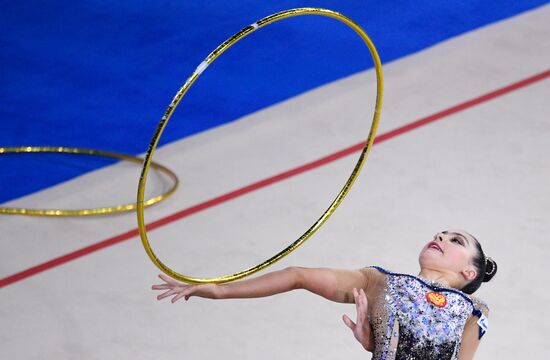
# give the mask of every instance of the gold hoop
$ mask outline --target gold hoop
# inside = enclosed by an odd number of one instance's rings
[[[298,8],[284,11],[266,17],[240,31],[228,39],[209,54],[190,76],[179,90],[167,108],[155,131],[146,154],[137,192],[137,216],[138,226],[143,245],[147,254],[154,264],[162,271],[173,278],[184,282],[197,284],[206,283],[222,283],[240,279],[259,271],[273,264],[293,251],[315,233],[334,212],[350,189],[358,175],[372,146],[378,125],[382,103],[383,89],[383,81],[382,66],[374,44],[362,28],[351,19],[335,11],[318,8]],[[211,278],[197,278],[177,273],[160,261],[151,248],[147,235],[142,202],[145,190],[147,176],[154,152],[167,123],[175,109],[189,89],[206,68],[218,57],[238,41],[262,27],[282,19],[301,15],[319,15],[337,19],[352,28],[363,40],[367,46],[374,62],[377,81],[377,93],[375,109],[369,134],[366,143],[350,176],[336,198],[318,220],[301,236],[282,251],[261,263],[255,266],[231,275]]]
[[[76,209],[72,210],[66,209],[34,209],[7,207],[0,207],[0,214],[17,215],[42,216],[61,217],[74,217],[98,215],[104,215],[128,212],[132,211],[136,209],[136,203],[107,207],[84,209]],[[141,164],[144,160],[134,156],[113,152],[97,150],[66,147],[39,147],[23,146],[21,147],[0,147],[0,154],[43,153],[58,153],[107,157]],[[171,196],[177,189],[179,185],[179,180],[175,173],[162,165],[152,162],[151,166],[159,171],[164,173],[170,177],[173,181],[173,186],[165,193],[147,200],[143,203],[143,207],[147,207],[160,202]]]

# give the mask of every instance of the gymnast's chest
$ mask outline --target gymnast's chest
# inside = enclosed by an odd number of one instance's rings
[[[461,336],[465,323],[471,312],[471,306],[461,295],[443,290],[437,291],[421,283],[418,279],[406,277],[389,276],[384,291],[384,312],[387,312],[387,327],[394,327],[394,323],[397,322],[401,337],[405,335],[419,342],[428,342],[435,345],[439,344],[460,342]]]

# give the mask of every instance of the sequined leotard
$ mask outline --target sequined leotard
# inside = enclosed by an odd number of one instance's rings
[[[457,290],[440,286],[415,276],[393,273],[378,267],[373,267],[365,270],[370,273],[368,290],[370,323],[373,330],[375,343],[373,360],[406,360],[417,359],[430,360],[457,359],[464,327],[470,315],[483,318],[481,310],[486,310],[486,304]]]

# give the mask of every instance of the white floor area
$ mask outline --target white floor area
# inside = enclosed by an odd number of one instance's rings
[[[543,359],[549,346],[550,293],[544,279],[548,269],[550,221],[550,120],[549,116],[550,78],[545,79],[376,145],[350,195],[323,228],[301,248],[269,270],[292,266],[357,268],[374,263],[399,272],[418,273],[417,254],[435,232],[449,228],[463,228],[474,234],[499,265],[498,275],[477,292],[491,307],[490,326],[475,359]],[[369,358],[340,319],[343,312],[354,316],[354,306],[331,303],[304,292],[296,292],[265,299],[214,301],[192,298],[188,303],[157,302],[150,288],[159,272],[147,258],[137,235],[130,239],[5,286],[0,291],[0,359],[342,359]],[[196,204],[311,161],[364,140],[368,132],[375,91],[372,70],[327,85],[229,124],[161,148],[154,158],[177,172],[183,184],[175,197],[145,212],[148,223]],[[331,201],[351,171],[357,157],[353,155],[171,223],[149,233],[157,255],[177,271],[196,276],[213,276],[231,273],[260,262],[291,242],[310,226]],[[401,60],[383,65],[386,87],[380,134],[550,69],[550,5],[519,16],[461,36]],[[62,219],[0,216],[0,279],[60,256],[136,228],[135,214],[106,217]],[[121,163],[10,203],[4,206],[78,207],[133,201],[140,168]],[[152,180],[151,192],[158,192],[163,184]]]

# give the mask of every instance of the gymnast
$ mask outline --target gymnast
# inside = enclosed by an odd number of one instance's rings
[[[461,230],[439,232],[424,246],[419,255],[420,272],[418,276],[394,273],[379,267],[371,267],[355,270],[291,267],[252,279],[222,284],[191,285],[174,280],[164,275],[158,275],[166,283],[152,286],[152,290],[168,290],[157,297],[158,301],[171,296],[173,303],[182,298],[188,299],[193,296],[216,299],[265,297],[296,289],[305,289],[332,301],[344,303],[355,303],[357,312],[356,323],[343,314],[343,321],[352,331],[355,337],[366,350],[373,353],[372,359],[378,360],[403,359],[472,359],[488,324],[488,307],[483,301],[470,295],[480,287],[481,283],[489,281],[497,271],[496,262],[485,255],[479,242],[470,234]]]

